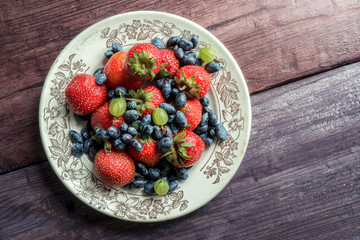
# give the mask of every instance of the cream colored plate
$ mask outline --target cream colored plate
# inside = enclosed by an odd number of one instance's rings
[[[110,17],[91,26],[74,38],[63,50],[56,59],[51,68],[45,81],[42,92],[39,111],[39,120],[42,143],[50,164],[59,178],[70,191],[82,201],[100,212],[119,219],[142,222],[151,222],[167,220],[179,217],[194,211],[211,200],[227,185],[238,169],[245,153],[250,134],[251,118],[250,98],[244,77],[234,58],[219,40],[206,30],[197,24],[181,17],[163,12],[141,11],[127,13]],[[224,143],[217,142],[211,147],[206,149],[198,163],[190,170],[188,179],[180,183],[176,191],[165,196],[146,196],[140,189],[128,190],[121,188],[114,188],[103,184],[95,175],[92,161],[86,154],[79,158],[71,154],[71,143],[68,136],[69,129],[80,130],[84,125],[74,120],[73,115],[65,102],[64,91],[67,85],[76,74],[83,73],[91,74],[99,67],[105,64],[104,52],[114,43],[119,43],[127,50],[136,43],[149,42],[156,37],[166,40],[170,37],[176,35],[190,37],[194,35],[199,36],[201,46],[209,46],[216,50],[217,58],[221,60],[222,69],[217,73],[212,75],[212,81],[210,90],[208,94],[212,108],[228,131],[228,138]]]

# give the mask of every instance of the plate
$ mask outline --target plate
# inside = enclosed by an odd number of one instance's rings
[[[125,220],[141,222],[152,222],[168,220],[185,215],[201,207],[211,200],[227,185],[238,169],[244,156],[250,135],[251,117],[250,99],[246,83],[242,73],[234,58],[221,42],[209,32],[194,22],[178,16],[162,12],[146,11],[136,11],[110,17],[91,26],[79,34],[63,49],[54,62],[46,78],[42,91],[39,110],[39,125],[43,147],[49,161],[55,173],[67,188],[82,201],[98,211],[113,217]],[[156,37],[166,40],[174,35],[190,37],[196,34],[200,40],[200,47],[208,46],[216,50],[217,57],[221,62],[221,70],[213,75],[210,90],[207,95],[210,101],[210,106],[228,131],[228,139],[223,142],[217,142],[205,150],[201,158],[189,172],[189,177],[186,181],[180,182],[179,187],[173,192],[164,196],[146,196],[141,189],[132,189],[128,190],[120,187],[111,187],[102,183],[95,174],[92,159],[86,155],[79,158],[71,154],[71,144],[68,134],[70,129],[80,130],[85,126],[75,120],[65,100],[64,91],[67,85],[76,74],[83,73],[91,74],[99,67],[105,65],[104,53],[114,43],[120,43],[127,52],[134,43],[149,42]]]

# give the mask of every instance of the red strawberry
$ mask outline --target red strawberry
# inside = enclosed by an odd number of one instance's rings
[[[100,85],[96,83],[96,79],[94,76],[86,74],[79,74],[74,77],[65,90],[65,96],[68,103],[70,107],[76,114],[83,115],[88,115],[94,111],[106,101],[107,97],[107,89],[105,85]]]
[[[104,68],[103,73],[106,75],[107,79],[105,83],[108,88],[113,89],[118,86],[121,86],[125,84],[128,80],[128,76],[125,70],[125,61],[127,54],[127,52],[116,52],[107,62]]]
[[[186,93],[188,97],[193,98],[197,98],[199,99],[205,96],[209,90],[210,86],[211,78],[208,72],[206,72],[204,68],[200,66],[185,66],[181,68],[180,68],[176,75],[175,79],[175,82],[180,90]]]
[[[195,164],[200,158],[205,149],[205,144],[201,138],[196,134],[191,131],[183,130],[173,135],[173,147],[164,155],[169,162],[176,167],[189,167]]]
[[[133,147],[129,145],[128,152],[132,157],[134,160],[142,163],[148,167],[152,167],[156,166],[159,162],[162,155],[156,149],[156,143],[150,137],[149,139],[142,141],[143,145],[143,151],[139,152],[135,151]]]
[[[114,117],[114,116],[110,114],[109,109],[110,104],[107,102],[104,104],[95,111],[91,116],[91,124],[94,130],[98,128],[102,128],[106,129],[110,127],[110,126],[114,126],[118,128],[120,128],[121,124],[125,122],[123,115],[118,117]]]
[[[123,88],[124,87],[128,90],[135,90],[139,88],[143,85],[143,81],[138,81],[132,80],[129,76],[128,81],[127,81],[123,84]]]
[[[185,106],[181,108],[177,109],[184,112],[187,118],[189,126],[186,127],[186,129],[192,131],[197,127],[201,120],[202,114],[202,106],[199,100],[195,98],[191,99],[188,99]]]
[[[165,76],[171,77],[175,76],[179,69],[179,65],[180,65],[178,60],[176,57],[174,52],[170,50],[166,49],[163,49],[161,50],[162,54],[162,65],[159,74],[160,77],[167,77]]]
[[[153,110],[160,105],[160,103],[166,102],[162,94],[161,90],[154,86],[147,86],[149,87],[145,87],[139,88],[136,92],[134,91],[129,91],[129,95],[130,99],[134,99],[137,103],[137,110],[142,118],[148,114],[152,114]]]
[[[106,184],[116,186],[123,186],[129,183],[134,178],[135,174],[135,164],[133,160],[129,154],[124,151],[114,150],[107,152],[102,148],[96,155],[94,161],[94,166],[97,173],[100,179]]]
[[[132,47],[129,51],[126,60],[126,64],[125,68],[128,74],[132,80],[137,81],[143,81],[153,79],[158,72],[159,72],[162,61],[162,55],[161,51],[151,44],[147,43],[140,43],[142,44],[137,44]]]

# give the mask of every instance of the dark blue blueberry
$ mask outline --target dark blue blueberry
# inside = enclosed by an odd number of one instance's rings
[[[136,188],[144,188],[145,184],[146,186],[147,181],[144,179],[135,179],[132,181],[132,185]]]
[[[186,127],[187,125],[187,120],[186,116],[183,112],[179,111],[177,111],[176,114],[175,120],[176,124],[180,130],[181,129],[182,129]]]
[[[103,73],[103,71],[104,67],[102,67],[98,68],[94,73],[93,76],[97,77],[98,75]]]
[[[135,101],[131,101],[127,102],[127,109],[130,110],[134,110],[136,108],[137,104]]]
[[[111,90],[108,90],[107,95],[108,99],[111,99],[115,97],[115,92],[112,88]]]
[[[135,137],[136,136],[138,132],[137,131],[134,127],[129,127],[127,132],[132,136]]]
[[[162,40],[161,39],[156,37],[157,38],[152,39],[151,44],[155,46],[156,48],[160,49],[162,48],[164,44]]]
[[[195,64],[194,65],[198,66],[202,66],[203,64],[203,62],[201,58],[196,58]]]
[[[86,128],[82,128],[84,129],[81,129],[80,135],[81,135],[84,141],[90,138],[90,134],[88,130]]]
[[[196,57],[195,59],[192,55],[183,55],[185,56],[178,61],[183,65],[195,65],[196,61]]]
[[[209,128],[208,124],[203,124],[205,125],[200,125],[196,127],[196,134],[202,134],[207,133],[207,132]]]
[[[180,131],[179,130],[179,129],[177,125],[173,123],[169,125],[170,128],[172,133],[174,134]]]
[[[162,88],[165,82],[165,78],[160,78],[162,79],[158,79],[157,82],[157,86],[159,89],[163,89]]]
[[[96,131],[96,133],[100,138],[105,139],[109,139],[110,136],[108,135],[106,130],[102,128],[97,128]]]
[[[128,120],[126,121],[131,122],[137,120],[139,117],[139,115],[137,111],[135,110],[127,110],[126,112],[125,110],[124,116],[125,120]]]
[[[168,115],[175,114],[176,112],[176,110],[174,106],[168,103],[160,103],[159,107],[165,110],[165,111]]]
[[[144,176],[138,172],[135,172],[135,174],[134,178],[137,179],[144,179]]]
[[[141,132],[141,136],[142,138],[146,138],[150,136],[152,134],[153,130],[153,126],[151,125],[148,125],[144,126],[144,127]]]
[[[144,126],[149,125],[151,124],[151,120],[152,118],[150,114],[147,114],[141,121],[140,125]]]
[[[121,138],[118,138],[114,140],[113,145],[117,150],[124,150],[126,148],[126,144],[122,142]]]
[[[177,168],[176,170],[176,174],[178,179],[186,180],[187,179],[189,175],[188,174],[188,170],[185,168]]]
[[[110,58],[111,58],[114,53],[112,50],[107,50],[105,53],[105,57],[109,59]]]
[[[126,144],[130,144],[132,142],[133,138],[130,134],[126,133],[123,133],[121,136],[121,141]]]
[[[172,36],[174,37],[170,37],[167,42],[166,45],[166,47],[174,47],[177,43],[180,38],[179,36]]]
[[[98,151],[99,151],[96,147],[92,146],[89,148],[89,153],[90,157],[94,159]]]
[[[203,107],[206,107],[210,105],[210,103],[209,99],[205,96],[199,100]]]
[[[210,114],[214,112],[208,107],[203,107],[202,109],[203,113],[208,112]]]
[[[79,157],[81,157],[83,154],[83,145],[79,143],[74,143],[72,147],[72,150],[73,154]]]
[[[201,120],[199,124],[200,125],[207,125],[209,121],[209,114],[210,113],[206,112],[202,115]]]
[[[123,133],[127,132],[128,128],[128,124],[126,123],[122,123],[120,127],[120,129]]]
[[[92,147],[94,143],[93,140],[89,139],[86,139],[83,145],[83,152],[85,153],[89,152],[90,148],[91,147]]]
[[[145,183],[144,190],[145,194],[146,194],[150,196],[154,195],[155,193],[154,187],[155,183],[156,182],[150,182],[146,184]]]
[[[199,41],[198,37],[196,36],[192,36],[191,41],[193,44],[193,48],[194,48],[198,45]]]
[[[123,50],[123,47],[119,44],[118,43],[114,43],[112,46],[112,49],[113,53],[120,52],[124,51]]]
[[[134,127],[138,132],[140,127],[141,121],[139,120],[135,120],[137,121],[133,121],[131,124],[131,127]]]
[[[101,84],[106,83],[104,82],[108,79],[107,78],[105,74],[99,74],[96,78],[96,82],[97,84]]]
[[[119,138],[121,134],[120,130],[116,127],[115,126],[111,126],[106,130],[108,131],[106,131],[109,136],[114,139],[115,139]]]
[[[183,49],[179,47],[180,48],[177,48],[174,52],[177,59],[180,59],[184,57],[184,50]]]
[[[81,134],[74,130],[70,130],[69,132],[69,136],[72,142],[74,143],[78,143],[83,144],[83,139],[81,135]]]
[[[181,48],[185,51],[188,51],[192,49],[193,48],[193,44],[189,39],[185,37],[181,37],[177,42],[177,46]]]
[[[184,55],[191,56],[196,59],[197,57],[195,52],[189,51],[191,52],[188,52]]]
[[[145,176],[148,176],[148,170],[145,165],[139,162],[138,162],[134,165],[136,166],[136,170],[141,174]]]
[[[168,115],[168,123],[174,123],[176,115],[175,117],[175,114],[170,114],[172,115]]]
[[[87,115],[81,115],[74,113],[74,118],[79,121],[87,121],[91,118],[91,114]]]
[[[156,140],[158,140],[162,138],[163,136],[163,134],[160,126],[156,125],[155,125],[153,130],[152,137]]]
[[[185,93],[181,92],[177,94],[175,98],[175,106],[176,106],[180,108],[185,106],[187,101],[187,98]]]
[[[178,88],[174,87],[173,87],[171,92],[171,96],[175,98],[176,96],[180,91]]]
[[[165,131],[163,131],[164,137],[168,137],[172,138],[173,134],[172,129],[168,126],[166,126],[165,129]]]
[[[171,192],[175,191],[178,186],[179,182],[179,181],[175,179],[176,180],[171,180],[169,183],[169,192]]]
[[[218,122],[218,118],[216,114],[214,113],[209,113],[209,126],[212,127],[216,126]]]
[[[131,145],[135,151],[140,152],[144,151],[143,150],[143,145],[138,139],[134,139],[131,141]]]
[[[164,176],[168,175],[169,171],[170,173],[171,167],[170,163],[166,160],[162,159],[161,161],[160,159],[159,166],[161,171],[161,175]]]
[[[207,146],[211,146],[213,144],[214,140],[211,138],[207,136],[203,137],[202,138],[202,139],[206,145]]]
[[[157,140],[156,146],[156,150],[160,153],[165,153],[172,147],[173,143],[172,139],[169,137],[165,137],[161,138],[158,142]]]
[[[166,100],[167,99],[170,97],[172,88],[171,87],[171,83],[169,82],[165,82],[162,89],[162,94]]]
[[[225,141],[227,137],[227,132],[225,128],[222,123],[220,123],[215,126],[216,136],[220,141]]]
[[[216,133],[216,131],[214,127],[211,127],[208,131],[209,136],[211,137],[215,137]]]
[[[127,90],[123,87],[121,86],[117,86],[119,87],[116,87],[114,91],[115,91],[115,96],[120,97],[120,93],[122,98],[123,97],[124,98],[128,96]]]
[[[94,130],[92,129],[90,129],[89,132],[90,137],[92,137],[96,134]]]
[[[217,72],[221,69],[221,65],[217,62],[216,61],[212,61],[212,62],[206,64],[204,68],[208,73],[213,73]]]
[[[160,169],[156,168],[149,168],[148,171],[149,174],[147,175],[151,178],[149,179],[158,179],[160,176]]]

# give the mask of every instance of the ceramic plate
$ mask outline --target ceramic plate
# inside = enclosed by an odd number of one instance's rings
[[[50,164],[59,178],[70,191],[82,201],[97,210],[112,217],[130,221],[147,222],[163,221],[179,217],[194,211],[211,200],[227,185],[238,169],[245,153],[249,138],[251,121],[250,99],[245,80],[241,71],[233,57],[220,41],[205,29],[193,22],[178,16],[161,12],[142,11],[140,12],[131,12],[111,17],[92,25],[77,36],[66,46],[56,59],[51,68],[45,81],[42,92],[39,111],[39,120],[42,143]],[[76,74],[83,73],[93,74],[96,69],[105,64],[104,53],[114,43],[120,43],[127,52],[134,43],[149,42],[157,36],[165,41],[170,37],[175,35],[190,37],[195,34],[200,38],[200,47],[208,46],[216,50],[217,57],[221,62],[221,70],[213,75],[210,91],[207,95],[210,100],[210,106],[217,115],[228,131],[228,138],[224,143],[216,142],[210,147],[206,149],[198,163],[189,172],[189,177],[186,181],[180,182],[179,187],[173,192],[164,196],[146,196],[141,189],[133,189],[129,190],[119,187],[111,187],[102,183],[95,174],[92,159],[84,154],[80,159],[71,154],[71,143],[68,136],[69,129],[81,130],[85,124],[75,120],[65,100],[64,91],[67,85]]]

